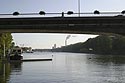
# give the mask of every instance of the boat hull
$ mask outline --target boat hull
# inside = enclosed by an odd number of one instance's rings
[[[23,56],[10,56],[10,58],[8,59],[13,60],[22,60],[23,58]]]

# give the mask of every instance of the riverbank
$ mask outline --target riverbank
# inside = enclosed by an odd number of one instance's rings
[[[109,54],[116,55],[125,55],[125,38],[124,36],[114,35],[101,35],[94,38],[91,38],[84,42],[77,43],[65,46],[59,47],[61,48],[52,49],[52,51],[59,52],[66,52],[81,53],[87,53],[94,54],[98,54],[111,55]]]

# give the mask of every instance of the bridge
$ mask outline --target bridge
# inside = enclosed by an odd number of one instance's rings
[[[123,35],[125,35],[125,16],[121,15],[117,15],[119,16],[93,16],[75,17],[60,17],[62,16],[54,17],[22,17],[4,18],[0,18],[0,30],[1,34],[3,32],[22,33],[69,33],[92,34],[112,33]]]

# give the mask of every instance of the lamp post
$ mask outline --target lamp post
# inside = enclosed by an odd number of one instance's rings
[[[78,15],[80,18],[80,0],[78,0]]]

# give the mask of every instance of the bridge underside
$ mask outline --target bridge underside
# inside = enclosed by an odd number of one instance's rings
[[[85,34],[83,33],[92,34],[96,34],[109,33],[113,33],[123,35],[125,35],[125,17],[123,16],[117,16],[115,17],[111,16],[108,16],[104,17],[38,17],[16,18],[0,18],[0,30],[1,34],[3,32],[22,33],[78,33]]]

